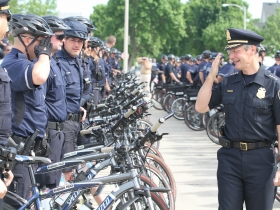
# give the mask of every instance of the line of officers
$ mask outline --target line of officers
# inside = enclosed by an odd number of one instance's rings
[[[171,54],[167,56],[162,54],[161,61],[157,64],[158,74],[158,79],[160,83],[171,84],[179,84],[179,85],[183,83],[196,85],[203,84],[210,71],[212,64],[218,53],[209,51],[210,50],[206,50],[201,53],[203,54],[193,57],[189,53],[184,56],[178,57]],[[232,61],[229,60],[227,63],[224,63],[224,56],[222,56],[219,68],[219,72],[215,81],[216,84],[222,81],[222,78],[235,72],[236,70]],[[153,80],[153,74],[152,77]]]
[[[168,55],[162,55],[161,60],[157,65],[157,72],[152,72],[152,81],[157,75],[159,83],[171,84],[175,83],[179,85],[183,83],[188,84],[199,85],[203,84],[212,66],[212,63],[218,54],[217,52],[212,52],[208,50],[204,50],[201,55],[197,55],[194,59],[189,53],[184,56],[179,57],[172,54]],[[232,74],[238,71],[235,67],[233,61],[229,59],[228,62],[224,62],[225,55],[224,57],[223,53],[220,61],[219,70],[217,76],[214,81],[214,85],[220,83],[224,77]],[[275,61],[274,65],[265,69],[280,78],[280,49],[274,54]],[[266,52],[266,48],[262,45],[260,45],[259,61],[262,65]]]
[[[7,145],[7,135],[12,131],[11,136],[17,144],[23,142],[37,130],[39,130],[33,150],[37,156],[49,156],[53,163],[61,161],[64,154],[76,150],[77,146],[87,143],[89,139],[79,136],[79,132],[83,125],[88,123],[87,118],[87,103],[96,103],[110,92],[110,86],[114,81],[114,76],[121,73],[120,61],[120,53],[116,48],[112,48],[117,40],[114,36],[110,36],[106,42],[92,36],[91,32],[96,29],[89,19],[82,17],[72,17],[61,19],[55,16],[49,16],[41,17],[34,15],[13,14],[9,23],[11,32],[14,37],[14,46],[10,53],[6,55],[1,65],[2,69],[0,76],[1,81],[11,86],[2,91],[1,100],[6,100],[7,107],[0,106],[1,112],[6,113],[6,117],[1,119],[3,121],[1,129],[5,135],[0,137],[0,145]],[[9,190],[26,199],[30,197],[30,180],[28,170],[24,166],[17,164],[13,170],[14,178]],[[50,188],[58,186],[61,176],[61,171],[57,171],[35,177],[36,181],[42,186]],[[69,168],[63,171],[66,182],[70,179],[73,169]],[[11,122],[12,128],[8,127]]]

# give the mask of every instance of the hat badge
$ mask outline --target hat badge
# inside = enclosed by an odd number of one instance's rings
[[[231,40],[231,38],[229,30],[226,30],[226,32],[227,40]]]

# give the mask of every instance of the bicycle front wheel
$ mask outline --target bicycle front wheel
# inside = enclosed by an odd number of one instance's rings
[[[187,104],[187,99],[185,98],[179,98],[175,100],[174,100],[173,104],[172,102],[171,108],[174,112],[174,115],[173,115],[176,119],[180,120],[184,120],[184,112],[188,103]]]

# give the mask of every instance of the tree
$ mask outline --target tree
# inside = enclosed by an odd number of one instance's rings
[[[137,56],[156,56],[160,53],[163,46],[168,47],[172,44],[170,40],[172,39],[174,43],[178,42],[182,37],[186,36],[184,22],[182,5],[179,0],[148,0],[144,1],[140,0],[135,0],[129,4],[129,31],[130,41],[129,50],[130,56],[128,65],[129,69]],[[108,4],[106,8],[94,7],[94,12],[91,18],[93,18],[95,12],[104,11],[101,17],[105,17],[105,21],[101,19],[94,19],[96,25],[104,24],[104,31],[102,32],[103,36],[114,35],[117,37],[117,42],[116,46],[119,50],[123,50],[124,17],[124,7],[125,3],[124,0],[109,0]],[[99,35],[99,32],[95,33]]]
[[[57,0],[11,0],[9,3],[11,10],[12,13],[17,14],[15,13],[28,14],[34,14],[39,16],[50,15],[58,15],[58,12],[56,11],[57,5]]]
[[[276,10],[276,14],[273,14],[267,18],[267,20],[263,28],[262,29],[260,34],[265,37],[265,38],[262,44],[264,44],[267,48],[267,54],[269,55],[273,55],[280,47],[280,42],[279,38],[280,34],[280,31],[278,27],[280,23],[280,10],[278,7]]]

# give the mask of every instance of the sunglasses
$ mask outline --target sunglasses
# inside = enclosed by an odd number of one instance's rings
[[[61,41],[65,38],[65,34],[61,34],[59,35],[55,35],[57,39]]]

